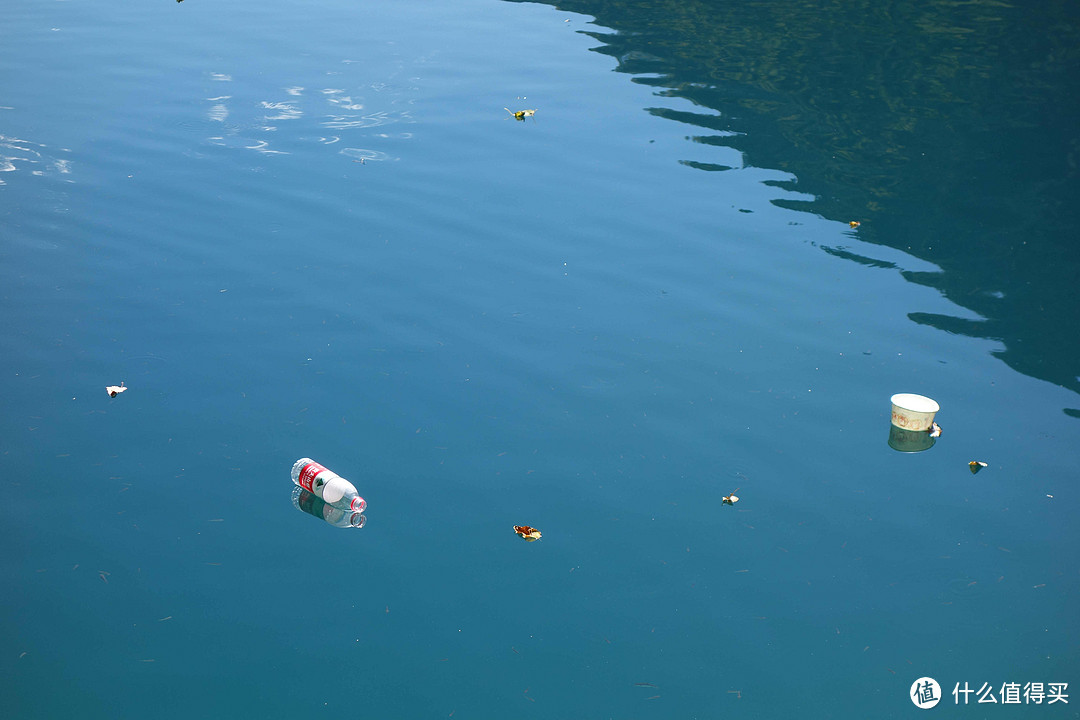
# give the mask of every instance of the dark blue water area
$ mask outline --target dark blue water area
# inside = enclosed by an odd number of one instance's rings
[[[694,129],[671,117],[703,109],[615,71],[618,60],[598,49],[592,17],[543,5],[472,0],[462,3],[14,2],[0,31],[0,262],[3,508],[0,529],[0,714],[14,718],[364,717],[895,718],[921,713],[907,697],[915,678],[937,678],[956,717],[1076,717],[1075,705],[955,708],[954,683],[1079,683],[1077,479],[1078,399],[1074,389],[1003,361],[1003,341],[916,321],[927,316],[977,323],[981,316],[929,281],[940,266],[811,207],[816,190],[799,184],[799,168],[752,164],[738,147],[687,142]],[[339,529],[293,507],[289,469],[308,455],[353,481],[369,504],[363,529]],[[927,452],[899,453],[889,446],[891,394],[915,391],[938,400],[943,434]],[[511,527],[537,526],[544,538],[526,544]],[[1007,275],[1014,258],[977,258]],[[739,133],[769,144],[766,124]],[[1063,348],[1075,348],[1072,327],[1060,326]],[[506,111],[537,110],[521,122]]]

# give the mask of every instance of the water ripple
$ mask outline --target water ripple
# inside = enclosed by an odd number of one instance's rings
[[[69,158],[52,156],[47,145],[8,136],[0,135],[0,173],[7,172],[14,173],[21,169],[28,170],[30,175],[38,176],[53,175],[70,175],[72,171],[72,162]],[[69,153],[68,149],[60,149],[60,153]],[[0,177],[0,186],[7,183]]]

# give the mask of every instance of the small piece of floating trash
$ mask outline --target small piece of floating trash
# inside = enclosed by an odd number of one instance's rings
[[[525,118],[534,116],[537,110],[535,109],[528,109],[516,111],[512,111],[504,107],[505,110],[518,121],[524,121]]]
[[[936,422],[932,422],[930,429],[928,431],[930,437],[935,438],[942,436],[942,429]]]
[[[127,389],[122,381],[119,386],[107,386],[106,390],[110,397],[115,397],[119,394],[123,392]]]
[[[513,526],[514,531],[521,537],[527,541],[531,542],[540,539],[542,535],[538,529],[526,525],[524,526]]]
[[[862,224],[858,221],[853,220],[848,222],[851,228],[856,228],[860,226]]]
[[[978,461],[972,460],[974,461],[969,462],[969,467],[972,474],[976,474],[982,469],[989,465],[985,462]]]
[[[734,494],[736,492],[741,488],[735,488],[737,489],[730,494],[722,497],[722,504],[731,505],[739,501],[739,497]]]

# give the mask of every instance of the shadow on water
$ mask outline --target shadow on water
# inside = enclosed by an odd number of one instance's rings
[[[860,220],[859,239],[899,249],[935,264],[942,272],[903,274],[909,281],[937,289],[952,302],[976,312],[981,320],[913,312],[910,319],[951,333],[994,340],[1003,346],[994,353],[1016,371],[1080,392],[1080,309],[1075,290],[1080,277],[1078,164],[1080,157],[1080,6],[1072,2],[1012,3],[999,0],[898,2],[781,0],[767,3],[720,0],[570,0],[550,4],[564,11],[595,17],[596,30],[583,31],[603,44],[593,49],[616,59],[618,70],[655,89],[656,96],[690,101],[693,109],[649,108],[648,112],[694,127],[692,158],[680,162],[702,170],[723,171],[729,167],[709,156],[716,146],[738,150],[745,165],[781,169],[798,179],[778,185],[814,195],[811,202],[774,201],[836,221]],[[826,250],[854,261],[873,264],[877,261],[834,248]]]

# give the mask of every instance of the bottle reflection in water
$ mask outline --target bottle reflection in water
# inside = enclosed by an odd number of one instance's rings
[[[362,513],[349,510],[342,509],[326,503],[315,495],[301,487],[293,487],[292,496],[293,504],[297,509],[321,519],[335,527],[348,528],[362,528],[366,522],[366,517]]]

